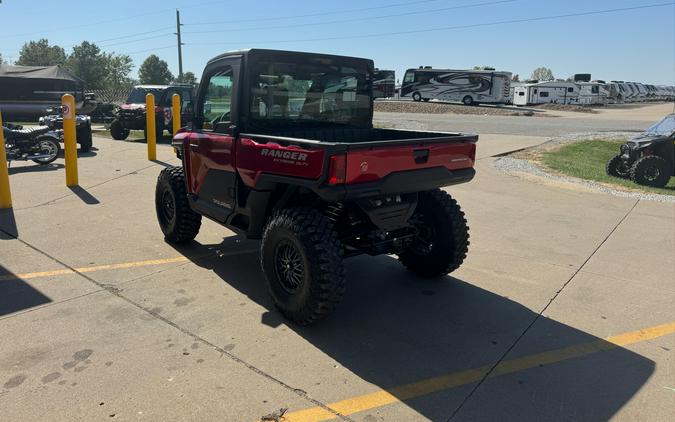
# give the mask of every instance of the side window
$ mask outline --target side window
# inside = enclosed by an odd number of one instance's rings
[[[190,103],[191,105],[192,99],[191,90],[187,89],[182,89],[177,93],[179,93],[181,102],[181,111],[184,112],[189,109]]]
[[[201,106],[202,106],[204,121],[203,125],[204,129],[212,129],[216,124],[230,121],[230,112],[233,89],[233,73],[231,67],[227,67],[210,77]]]
[[[574,92],[574,88],[572,87],[568,87],[567,90],[568,93],[570,93]]]
[[[172,97],[175,92],[176,94],[176,91],[174,90],[167,90],[165,93],[165,95],[164,100],[162,105],[165,107],[171,107],[172,105]]]
[[[541,91],[539,95],[541,96],[539,97],[548,97],[549,95],[550,94],[546,91]]]

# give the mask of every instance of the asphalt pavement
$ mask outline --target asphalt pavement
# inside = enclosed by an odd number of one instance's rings
[[[81,189],[66,189],[62,158],[46,169],[23,163],[13,167],[10,178],[15,210],[0,212],[0,336],[0,407],[3,420],[176,420],[255,421],[259,420],[448,421],[505,420],[530,421],[611,420],[667,421],[675,417],[675,306],[675,206],[668,204],[614,197],[602,193],[562,188],[504,174],[493,168],[494,155],[537,144],[572,124],[586,132],[608,124],[602,119],[491,117],[489,122],[469,116],[376,116],[377,121],[411,129],[475,131],[481,133],[475,181],[448,189],[465,210],[471,229],[471,248],[466,263],[449,277],[433,281],[417,279],[406,272],[393,256],[359,257],[347,260],[348,290],[336,313],[313,327],[299,327],[289,323],[274,309],[259,268],[258,243],[244,239],[210,221],[205,221],[195,242],[178,248],[164,242],[155,218],[154,191],[157,174],[165,166],[178,164],[168,145],[159,145],[158,162],[146,161],[144,143],[94,139],[96,150],[79,159]],[[623,131],[638,127],[645,120],[621,122]]]

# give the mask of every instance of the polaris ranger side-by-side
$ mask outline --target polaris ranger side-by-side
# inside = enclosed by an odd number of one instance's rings
[[[196,238],[203,215],[251,239],[261,239],[261,265],[275,304],[286,317],[300,324],[308,324],[332,312],[346,289],[343,259],[360,254],[395,254],[411,272],[423,277],[442,276],[460,267],[468,251],[469,237],[466,220],[457,202],[439,187],[468,182],[473,178],[477,135],[379,129],[372,126],[373,106],[372,85],[373,61],[365,59],[319,54],[253,49],[222,54],[207,63],[196,97],[193,120],[186,131],[178,132],[172,142],[183,167],[167,168],[160,173],[156,189],[156,209],[160,226],[167,240],[178,243]]]

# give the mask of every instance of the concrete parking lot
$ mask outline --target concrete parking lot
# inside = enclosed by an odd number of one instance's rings
[[[469,257],[461,269],[442,280],[428,281],[411,277],[393,257],[359,257],[347,260],[348,286],[344,301],[329,319],[308,328],[287,323],[273,307],[258,262],[257,244],[206,220],[195,242],[180,248],[165,243],[155,219],[154,200],[155,179],[163,166],[179,164],[168,145],[159,145],[157,162],[145,160],[145,143],[93,139],[96,150],[79,158],[81,188],[66,189],[62,158],[48,169],[21,163],[10,170],[14,210],[0,212],[0,363],[0,420],[142,420],[305,421],[334,420],[374,421],[579,420],[663,421],[675,419],[675,205],[621,198],[597,192],[563,189],[506,175],[493,168],[493,156],[540,143],[559,133],[620,129],[636,130],[649,124],[650,114],[617,121],[588,116],[547,118],[501,117],[506,123],[476,116],[375,116],[379,123],[413,128],[468,130],[480,132],[476,180],[448,190],[464,208],[472,231]]]

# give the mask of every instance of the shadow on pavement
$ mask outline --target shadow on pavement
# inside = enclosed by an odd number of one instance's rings
[[[51,171],[63,169],[66,167],[62,164],[58,163],[49,163],[51,164],[41,165],[37,164],[33,165],[29,165],[16,167],[9,167],[8,171],[10,175],[22,173]]]
[[[51,302],[49,298],[34,288],[1,265],[0,266],[0,317],[13,313],[24,310]]]
[[[68,188],[86,204],[93,205],[100,204],[100,201],[83,188],[80,186],[74,186]]]
[[[18,237],[18,230],[15,217],[14,212],[12,208],[8,209],[0,209],[0,240],[4,240],[15,239]]]
[[[536,317],[536,313],[518,303],[472,285],[470,281],[447,277],[434,281],[418,279],[406,272],[395,259],[387,256],[350,258],[346,263],[348,281],[346,294],[336,312],[325,320],[310,327],[299,327],[288,322],[276,311],[268,294],[265,279],[260,271],[257,253],[231,255],[233,251],[255,249],[256,243],[232,236],[219,244],[201,245],[196,242],[176,249],[198,266],[211,270],[225,282],[268,310],[262,317],[262,323],[272,326],[286,325],[313,346],[365,381],[390,392],[414,411],[430,420],[446,420],[453,414],[477,383],[472,380],[428,394],[409,395],[410,390],[394,387],[481,367],[483,373],[498,360]],[[612,345],[597,337],[554,320],[541,316],[507,358],[511,359],[593,342],[610,350],[539,365],[535,362],[521,370],[486,380],[457,415],[457,420],[609,420],[639,390],[654,371],[654,362],[629,350]],[[306,384],[293,386],[311,393],[315,384],[336,385],[336,389],[344,389],[347,382],[327,373],[323,376],[310,370]],[[295,349],[284,350],[284,344],[277,344],[271,355],[284,366],[306,365]],[[272,376],[284,377],[271,368]],[[470,411],[470,417],[465,419],[465,410]]]
[[[168,168],[174,167],[175,166],[171,164],[160,160],[150,160],[153,162],[161,165]]]

